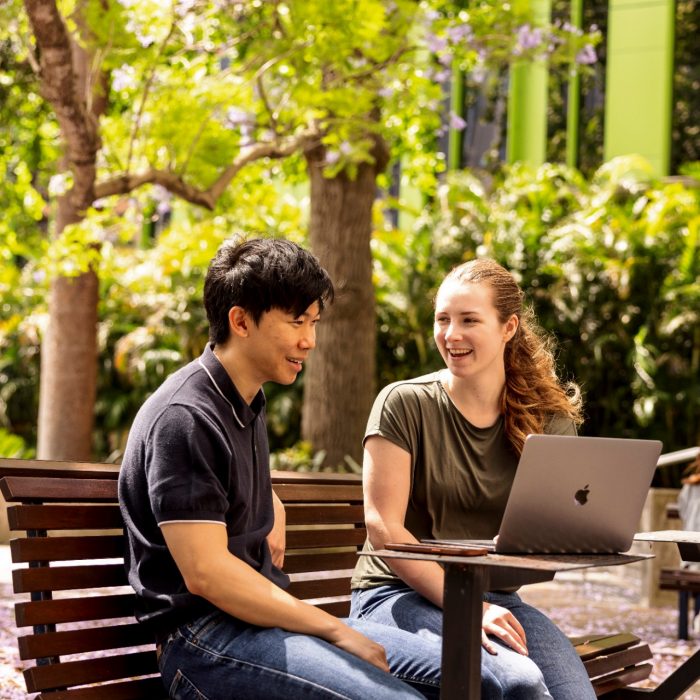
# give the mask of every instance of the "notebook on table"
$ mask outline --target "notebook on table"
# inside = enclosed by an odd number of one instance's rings
[[[529,435],[525,441],[496,542],[481,540],[422,540],[426,542],[463,543],[485,546],[498,553],[600,554],[626,552],[631,546],[662,447],[661,441],[651,440],[573,436]]]

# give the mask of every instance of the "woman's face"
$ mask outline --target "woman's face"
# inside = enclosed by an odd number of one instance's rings
[[[443,283],[438,292],[435,305],[434,336],[436,344],[448,369],[455,377],[472,377],[478,374],[494,372],[494,376],[503,377],[503,356],[506,343],[513,337],[518,325],[518,319],[514,314],[504,324],[500,320],[492,299],[492,289],[487,284],[466,282],[450,279]]]

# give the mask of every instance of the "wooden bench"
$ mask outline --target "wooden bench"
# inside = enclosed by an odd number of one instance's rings
[[[23,671],[28,693],[38,693],[41,700],[157,700],[166,696],[158,674],[154,644],[147,631],[133,619],[134,594],[128,586],[123,565],[124,536],[117,501],[116,465],[0,459],[0,490],[8,503],[9,528],[20,535],[11,542],[12,562],[25,565],[12,571],[17,627],[32,629],[18,638],[19,658],[33,662]],[[361,483],[358,476],[273,472],[273,487],[287,508],[287,551],[284,568],[292,577],[291,593],[340,617],[349,614],[349,582],[357,551],[365,539]],[[617,697],[616,693],[645,692],[625,687],[647,678],[651,671],[651,649],[631,633],[572,639],[592,679],[597,696]]]
[[[694,614],[698,614],[700,610],[700,571],[691,569],[679,568],[662,568],[659,577],[659,587],[663,590],[674,590],[678,592],[678,639],[689,640],[689,605],[692,597]],[[669,503],[666,508],[666,515],[668,519],[681,519],[677,503]]]

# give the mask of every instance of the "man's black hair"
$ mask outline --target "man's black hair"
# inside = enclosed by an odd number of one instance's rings
[[[249,313],[256,325],[264,313],[274,308],[280,309],[297,317],[303,314],[312,303],[318,302],[320,310],[333,300],[334,288],[329,276],[314,256],[299,246],[287,240],[270,238],[256,238],[245,241],[231,240],[224,243],[210,263],[204,286],[204,303],[210,327],[209,340],[216,344],[223,344],[228,340],[230,333],[228,314],[232,307],[239,306]]]

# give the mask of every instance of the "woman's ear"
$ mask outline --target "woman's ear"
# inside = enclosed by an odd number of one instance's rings
[[[512,339],[516,332],[519,326],[519,319],[514,313],[506,322],[504,325],[504,342],[507,343]]]
[[[249,327],[250,319],[246,311],[241,306],[234,306],[229,310],[228,317],[231,334],[240,337],[247,337]]]

